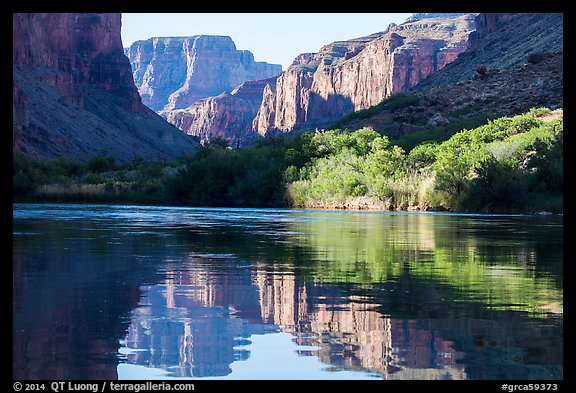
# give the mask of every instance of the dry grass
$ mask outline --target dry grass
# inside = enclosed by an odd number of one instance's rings
[[[106,184],[80,184],[82,185],[74,184],[67,185],[53,184],[45,184],[39,186],[36,191],[36,195],[41,198],[51,200],[96,200],[104,198],[110,195],[106,188]]]

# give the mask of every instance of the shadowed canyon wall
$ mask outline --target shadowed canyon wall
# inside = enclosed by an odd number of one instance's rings
[[[112,156],[122,161],[137,155],[150,159],[172,158],[197,146],[197,142],[166,122],[143,104],[133,80],[130,63],[124,54],[121,39],[121,14],[27,13],[13,13],[13,147],[32,157],[41,158],[52,158],[60,156],[86,160],[104,150]]]

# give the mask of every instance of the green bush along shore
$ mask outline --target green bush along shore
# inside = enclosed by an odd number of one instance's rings
[[[521,213],[544,211],[559,213],[563,211],[563,116],[544,108],[538,108],[521,115],[490,120],[477,128],[461,130],[442,142],[426,139],[424,134],[418,137],[423,140],[408,151],[375,130],[364,128],[353,131],[336,129],[302,133],[295,137],[277,136],[263,139],[248,148],[230,149],[225,140],[217,139],[188,155],[169,162],[146,162],[138,156],[125,163],[119,163],[104,152],[84,163],[63,157],[51,160],[33,160],[16,151],[13,155],[13,197],[15,202],[56,202],[123,203],[202,206],[347,208],[397,210],[421,210],[436,207],[458,211],[493,213],[498,212]]]

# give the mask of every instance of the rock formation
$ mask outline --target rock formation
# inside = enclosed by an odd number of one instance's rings
[[[385,31],[345,41],[339,41],[324,46],[316,53],[304,53],[296,57],[291,67],[276,78],[244,85],[236,91],[205,99],[175,111],[168,110],[161,112],[164,117],[188,134],[199,136],[204,143],[217,135],[227,139],[232,147],[244,146],[263,136],[309,129],[331,127],[346,114],[377,105],[392,94],[410,91],[418,96],[418,102],[399,110],[388,108],[363,122],[354,121],[337,124],[341,128],[368,125],[393,137],[424,129],[428,120],[438,112],[446,121],[442,123],[457,126],[459,114],[478,115],[478,108],[484,108],[495,116],[513,115],[540,104],[555,108],[562,106],[562,53],[563,21],[562,14],[508,14],[415,14],[402,24],[389,26]],[[253,111],[260,99],[259,109]],[[517,68],[528,62],[528,67]]]
[[[558,53],[563,52],[563,14],[559,13],[487,13],[476,16],[476,30],[470,34],[469,47],[449,67],[431,75],[416,86],[417,90],[446,85],[468,80],[474,76],[478,68],[483,66],[488,70],[503,70],[508,69],[526,64],[528,55],[532,53]]]
[[[103,150],[123,162],[137,155],[147,159],[172,158],[195,148],[197,142],[174,127],[143,105],[133,80],[129,61],[124,55],[121,39],[121,14],[27,13],[14,13],[13,18],[13,147],[32,157],[49,158],[64,156],[85,161]]]
[[[410,22],[399,25],[390,25],[385,31],[345,41],[338,41],[322,47],[318,53],[304,53],[296,57],[291,67],[276,78],[263,85],[259,106],[255,113],[252,105],[259,99],[254,94],[250,99],[250,104],[239,100],[240,94],[226,94],[211,98],[173,112],[165,111],[161,112],[164,117],[187,133],[200,136],[204,142],[217,135],[223,137],[236,147],[239,135],[242,146],[262,136],[327,126],[348,113],[375,105],[391,94],[407,90],[431,73],[436,71],[452,61],[466,48],[468,36],[474,27],[474,14],[435,15],[423,15]],[[135,78],[138,82],[139,69],[135,68]],[[234,114],[223,114],[222,110],[230,111]],[[251,86],[257,86],[262,87],[262,82]],[[251,131],[247,128],[251,122]]]
[[[346,116],[331,127],[355,129],[370,127],[394,138],[409,133],[426,130],[432,127],[443,126],[435,121],[426,126],[427,121],[433,117],[441,116],[455,127],[459,124],[468,129],[484,123],[486,119],[521,114],[534,107],[545,107],[556,109],[563,107],[563,14],[536,13],[532,14],[479,14],[476,19],[477,28],[470,36],[470,47],[460,54],[456,60],[423,80],[406,93],[412,96],[412,104],[401,108],[391,106],[384,101],[367,116]]]
[[[189,37],[156,37],[133,43],[127,52],[132,66],[135,82],[142,97],[143,103],[156,111],[187,108],[196,101],[230,91],[246,81],[260,80],[276,76],[282,72],[281,65],[256,62],[252,53],[246,50],[238,50],[230,37],[224,36],[197,35]]]
[[[187,108],[159,112],[166,120],[188,134],[199,137],[202,144],[218,137],[228,140],[232,147],[243,147],[251,144],[261,136],[252,131],[252,120],[258,112],[262,100],[263,90],[275,85],[275,78],[263,79],[265,80],[245,82],[229,93],[225,92],[214,97],[205,98],[194,103]]]
[[[306,128],[311,129],[327,126],[347,113],[373,106],[392,94],[409,89],[430,74],[440,69],[457,58],[458,54],[466,49],[469,34],[474,28],[474,14],[466,14],[461,16],[440,16],[428,17],[399,25],[390,25],[386,31],[347,41],[335,42],[323,47],[314,55],[300,56],[290,68],[279,76],[275,90],[265,98],[253,125],[254,131],[262,135],[272,131],[285,132]]]
[[[409,17],[407,18],[405,22],[412,22],[422,20],[422,19],[437,18],[442,17],[440,18],[453,17],[458,17],[466,15],[466,13],[414,13]]]

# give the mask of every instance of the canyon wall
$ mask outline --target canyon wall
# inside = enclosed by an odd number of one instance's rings
[[[276,76],[282,72],[281,65],[255,61],[252,52],[245,50],[238,50],[230,37],[224,36],[197,35],[188,37],[157,37],[134,42],[127,51],[133,70],[134,80],[142,97],[143,103],[156,111],[180,109],[188,107],[196,101],[230,91],[246,81],[260,80]]]
[[[475,26],[473,13],[457,16],[424,18],[398,25],[390,25],[386,31],[351,40],[336,42],[325,46],[312,56],[303,56],[278,78],[274,92],[263,99],[262,105],[253,125],[254,131],[262,135],[272,131],[289,132],[294,130],[327,126],[346,114],[375,105],[392,94],[407,90],[429,75],[455,60],[467,47],[468,36]]]
[[[558,13],[488,13],[477,15],[475,20],[476,28],[469,36],[468,48],[452,62],[421,81],[407,92],[413,99],[414,104],[399,108],[389,105],[383,105],[362,116],[350,116],[341,119],[333,126],[344,129],[355,129],[369,127],[396,139],[406,134],[425,130],[441,125],[431,121],[435,118],[443,119],[444,126],[462,124],[462,128],[471,128],[474,124],[481,125],[486,119],[523,114],[536,106],[554,109],[563,108],[563,15]]]
[[[258,112],[262,99],[264,89],[268,89],[275,84],[275,77],[263,80],[244,82],[230,93],[226,92],[213,97],[202,99],[194,103],[187,108],[159,112],[166,120],[188,134],[198,137],[201,143],[206,143],[217,137],[227,140],[231,147],[242,147],[250,145],[261,137],[252,131],[252,120]]]
[[[13,147],[34,158],[51,158],[63,156],[85,160],[103,151],[123,162],[136,155],[149,159],[171,158],[194,149],[198,144],[195,139],[182,133],[144,105],[134,84],[129,60],[124,54],[121,38],[121,14],[27,13],[13,13]]]
[[[316,53],[304,53],[296,57],[292,65],[277,77],[256,83],[261,95],[252,94],[249,101],[241,101],[238,93],[213,97],[173,112],[169,106],[160,114],[187,134],[198,136],[205,142],[217,136],[227,139],[232,146],[242,146],[267,135],[326,127],[347,114],[377,104],[392,94],[407,90],[429,75],[455,60],[460,53],[466,49],[470,32],[474,29],[474,14],[423,14],[399,25],[390,25],[384,31],[345,41],[338,41],[324,46]],[[254,112],[254,104],[259,100],[259,108]],[[138,69],[135,67],[135,79],[138,80]],[[234,114],[226,114],[222,111],[229,111]]]
[[[420,83],[415,89],[419,90],[448,85],[474,78],[479,67],[484,67],[489,72],[502,71],[527,64],[529,54],[548,53],[554,54],[563,52],[563,13],[483,13],[476,17],[476,30],[470,34],[468,49],[457,58],[450,66],[431,75]]]

